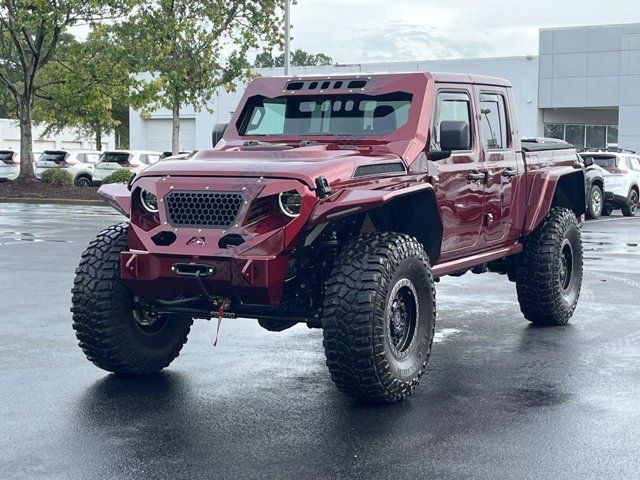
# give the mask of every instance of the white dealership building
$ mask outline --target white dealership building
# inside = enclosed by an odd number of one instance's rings
[[[495,76],[508,79],[513,85],[517,105],[521,136],[550,136],[564,139],[580,147],[593,148],[616,144],[623,148],[640,151],[640,24],[627,24],[547,29],[540,30],[538,55],[490,58],[358,64],[317,67],[293,67],[292,75],[338,75],[346,73],[365,73],[423,71],[465,73]],[[236,92],[219,91],[209,108],[213,113],[185,108],[181,113],[181,131],[180,146],[183,150],[211,148],[211,133],[215,124],[228,122],[242,95],[242,87]],[[130,111],[130,140],[132,149],[170,150],[171,138],[171,113],[167,110],[160,110],[143,119],[137,111]],[[264,76],[282,75],[282,69],[261,69],[257,72]]]

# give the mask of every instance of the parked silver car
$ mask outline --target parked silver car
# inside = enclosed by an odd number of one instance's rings
[[[0,181],[14,180],[18,177],[20,169],[20,161],[17,153],[11,150],[0,150]]]
[[[149,151],[117,150],[104,152],[96,166],[93,178],[93,184],[97,186],[101,185],[105,178],[118,170],[126,169],[132,173],[138,173],[154,163],[158,162],[162,154],[161,152]]]
[[[35,165],[35,176],[40,179],[45,171],[52,168],[60,168],[65,169],[70,173],[73,178],[75,185],[81,187],[88,187],[92,186],[95,165],[100,158],[101,152],[92,150],[46,150],[38,159]]]

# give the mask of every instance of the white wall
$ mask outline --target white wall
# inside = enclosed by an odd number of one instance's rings
[[[523,136],[536,136],[538,129],[538,58],[534,56],[526,57],[513,57],[478,59],[445,60],[417,62],[402,62],[359,64],[317,67],[295,67],[291,69],[291,76],[302,75],[325,74],[336,75],[350,73],[417,72],[440,72],[463,73],[502,77],[513,83],[521,134]],[[243,94],[244,86],[239,86],[236,92],[230,92],[220,89],[209,107],[213,112],[196,112],[190,107],[182,108],[181,119],[195,119],[195,147],[200,150],[211,148],[211,133],[215,123],[228,123]],[[145,121],[136,110],[130,110],[130,141],[132,149],[148,149],[148,142],[145,136]],[[263,76],[282,76],[282,69],[276,69],[258,69],[257,73]],[[171,118],[171,111],[163,109],[152,113],[151,119]]]
[[[539,106],[544,109],[557,108],[585,108],[604,107],[617,109],[619,113],[619,132],[618,145],[624,148],[640,151],[640,24],[628,24],[624,25],[607,25],[553,29],[545,29],[540,31],[540,57]]]
[[[33,152],[41,152],[46,149],[95,149],[95,138],[79,137],[76,131],[71,129],[66,129],[58,134],[51,134],[42,136],[46,126],[40,125],[34,125],[33,130]],[[17,121],[9,119],[0,119],[0,149],[8,149],[20,152],[20,131]],[[115,149],[115,135],[102,136],[103,150]]]

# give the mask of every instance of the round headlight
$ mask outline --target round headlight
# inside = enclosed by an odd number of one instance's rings
[[[140,190],[140,198],[141,204],[145,210],[151,213],[158,213],[158,203],[156,195],[152,193],[145,190]]]
[[[294,190],[280,193],[278,199],[280,209],[283,214],[291,218],[297,218],[300,214],[302,203],[302,198],[298,192]]]

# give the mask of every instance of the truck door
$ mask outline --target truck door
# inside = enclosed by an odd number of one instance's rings
[[[519,179],[523,178],[524,166],[521,155],[516,153],[513,139],[514,131],[509,113],[506,88],[486,88],[482,87],[479,91],[481,154],[487,177],[484,194],[484,241],[488,244],[503,242],[517,238],[519,233],[514,222],[521,183]]]
[[[482,206],[484,191],[484,171],[480,158],[475,109],[471,89],[457,85],[448,86],[439,84],[432,126],[430,150],[434,152],[440,151],[440,124],[445,121],[468,122],[470,135],[468,150],[453,151],[449,157],[433,161],[437,178],[437,187],[436,194],[441,213],[443,227],[442,260],[454,259],[464,253],[465,249],[476,246],[483,224]]]

